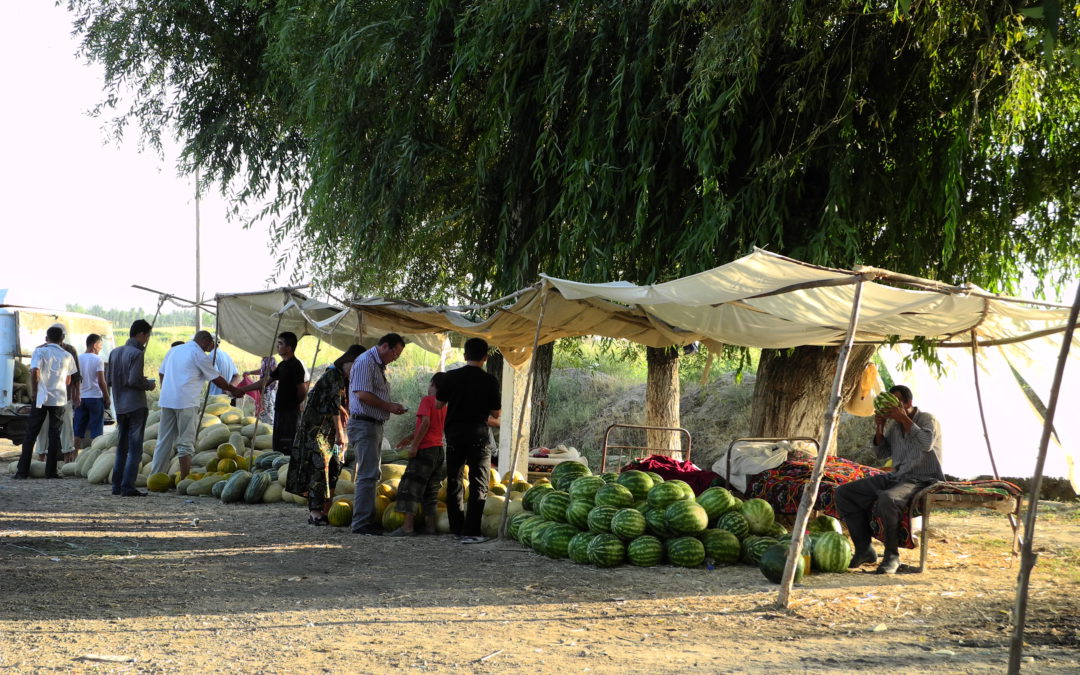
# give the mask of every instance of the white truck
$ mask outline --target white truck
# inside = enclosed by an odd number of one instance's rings
[[[7,438],[17,445],[23,442],[31,407],[29,365],[33,350],[45,342],[45,334],[48,328],[58,322],[64,324],[68,333],[65,341],[81,353],[85,350],[85,338],[90,334],[102,335],[103,341],[102,358],[107,361],[109,353],[115,346],[111,322],[99,317],[59,310],[3,304],[5,291],[0,289],[0,438]],[[106,424],[112,424],[112,412],[106,411]]]

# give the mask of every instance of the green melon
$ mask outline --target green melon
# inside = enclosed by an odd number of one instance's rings
[[[774,512],[772,506],[765,500],[759,498],[755,498],[746,501],[742,506],[741,511],[748,525],[749,531],[752,534],[762,535],[767,534],[774,521]]]
[[[696,538],[687,536],[673,539],[666,542],[666,551],[668,560],[674,565],[691,568],[700,566],[704,562],[706,554],[703,543]]]
[[[553,470],[550,479],[556,489],[566,491],[575,480],[583,476],[587,476],[592,473],[587,466],[575,461],[565,461],[556,465]]]
[[[600,477],[607,483],[613,483],[617,482],[618,477],[618,473],[608,472],[604,472]]]
[[[653,509],[663,509],[676,502],[684,499],[683,491],[676,485],[674,481],[668,481],[650,489],[647,498],[648,502]]]
[[[653,481],[653,486],[658,485],[666,481],[660,474],[653,472],[645,472]]]
[[[847,570],[853,556],[853,548],[847,538],[842,534],[832,531],[818,533],[814,538],[812,553],[813,568],[824,572],[839,573]]]
[[[683,500],[674,503],[667,507],[665,514],[665,519],[668,526],[674,533],[681,535],[694,535],[705,530],[708,525],[708,516],[704,508],[694,501]]]
[[[611,532],[625,541],[631,541],[644,534],[647,526],[646,517],[636,510],[631,508],[625,508],[620,510],[611,518],[610,527]]]
[[[227,483],[227,480],[223,480],[213,485],[210,492],[210,495],[215,498],[220,498],[222,494]]]
[[[546,519],[552,521],[563,522],[567,522],[567,510],[571,501],[569,493],[558,490],[552,490],[543,495],[539,501],[538,512]]]
[[[666,539],[672,537],[674,533],[667,524],[666,517],[666,509],[662,508],[649,509],[645,514],[648,532],[661,539]]]
[[[588,527],[589,531],[599,534],[611,532],[611,520],[619,509],[612,506],[596,506],[590,512],[587,519]]]
[[[781,523],[774,521],[765,534],[770,537],[779,538],[789,534],[789,531]]]
[[[619,475],[617,482],[628,489],[633,496],[635,501],[645,499],[649,491],[653,485],[653,481],[646,473],[636,470],[628,470]]]
[[[606,484],[597,491],[594,498],[596,506],[612,506],[618,508],[632,508],[635,502],[634,497],[630,490],[624,486],[617,483]]]
[[[749,533],[749,526],[741,511],[730,511],[720,516],[716,524],[717,529],[729,531],[741,540],[747,537]]]
[[[809,521],[808,530],[811,534],[816,534],[826,532],[835,532],[843,535],[843,528],[841,522],[837,519],[831,516],[825,515],[821,515]]]
[[[536,512],[538,511],[538,502],[547,491],[555,489],[549,484],[539,484],[526,491],[522,499],[522,503],[525,510]]]
[[[587,501],[594,504],[595,494],[600,488],[606,484],[603,479],[598,476],[582,476],[572,482],[569,489],[569,493],[572,500]]]
[[[710,487],[696,498],[697,503],[701,505],[706,511],[710,523],[715,523],[722,514],[733,509],[735,502],[735,498],[727,489],[720,487]]]
[[[577,528],[565,523],[556,523],[546,529],[543,535],[544,539],[543,550],[543,554],[549,557],[559,559],[568,557],[568,547],[571,540],[575,535],[579,534]]]
[[[673,479],[665,482],[676,486],[680,489],[683,499],[688,499],[692,500],[696,498],[696,495],[692,487],[684,481],[676,479]]]
[[[593,538],[588,545],[588,556],[591,562],[600,567],[611,567],[621,564],[625,558],[625,548],[623,542],[616,536],[612,534],[600,533]]]
[[[760,559],[761,554],[770,546],[778,543],[776,539],[768,537],[754,535],[750,535],[741,542],[741,553],[740,558],[743,563],[750,565],[757,565]]]
[[[242,500],[247,487],[252,477],[251,473],[245,470],[238,470],[233,473],[226,483],[221,495],[221,501],[227,503],[232,503]]]
[[[542,555],[546,555],[547,548],[546,547],[546,535],[549,529],[561,523],[559,523],[545,520],[532,528],[530,538],[530,547],[536,552]]]
[[[594,507],[592,500],[572,500],[566,511],[566,521],[580,530],[588,530],[588,518],[589,514]]]
[[[654,566],[662,562],[664,551],[663,546],[660,540],[650,535],[642,535],[632,540],[626,547],[626,556],[631,565],[645,567]]]
[[[651,507],[646,500],[642,500],[635,503],[634,508],[644,515]]]
[[[337,527],[349,526],[353,514],[352,503],[346,500],[340,500],[333,503],[327,514],[327,519],[330,525]]]
[[[540,515],[528,515],[530,516],[522,520],[517,529],[517,540],[527,547],[531,547],[531,534],[534,528],[541,523],[546,522]]]
[[[519,528],[525,519],[533,517],[533,514],[525,511],[520,511],[520,512],[513,514],[510,518],[507,525],[507,533],[510,538],[516,541],[520,541],[518,534]]]
[[[249,481],[243,495],[243,502],[250,504],[260,503],[263,495],[271,482],[269,475],[265,472],[260,472],[253,475]]]
[[[759,568],[767,579],[777,584],[781,583],[787,560],[787,547],[781,544],[772,544],[762,551],[758,563]],[[803,578],[805,571],[805,559],[799,555],[796,560],[794,583],[799,583]]]
[[[591,563],[588,553],[588,547],[590,542],[598,535],[590,532],[580,532],[572,537],[568,545],[568,555],[569,559],[578,564],[587,564]]]
[[[709,529],[698,535],[705,548],[706,556],[716,564],[733,564],[739,561],[741,550],[740,540],[729,531],[717,529]]]

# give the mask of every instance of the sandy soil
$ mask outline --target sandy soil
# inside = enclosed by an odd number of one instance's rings
[[[293,505],[225,505],[213,499],[158,495],[143,499],[111,497],[107,488],[77,480],[16,482],[0,476],[0,668],[9,672],[384,672],[388,670],[492,672],[728,672],[785,671],[1002,672],[1006,661],[1017,566],[1009,551],[1011,534],[1005,517],[990,512],[938,511],[928,573],[886,577],[865,573],[812,575],[797,589],[791,610],[775,608],[776,588],[751,567],[687,570],[669,567],[600,569],[541,558],[510,541],[465,547],[448,537],[401,539],[359,537],[343,529],[308,527],[304,509]],[[1047,504],[1030,602],[1025,671],[1074,673],[1080,670],[1080,512],[1076,505]],[[917,562],[917,552],[905,551],[906,562]]]

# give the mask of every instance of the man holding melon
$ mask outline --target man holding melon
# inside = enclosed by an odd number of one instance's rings
[[[876,431],[871,445],[880,459],[892,459],[892,472],[853,481],[840,486],[835,493],[835,505],[849,530],[855,551],[849,567],[854,568],[877,562],[877,555],[871,544],[871,518],[876,513],[884,522],[884,557],[876,571],[880,574],[895,574],[900,566],[898,547],[900,517],[916,492],[928,485],[945,479],[942,469],[942,437],[938,421],[931,415],[914,407],[911,389],[902,385],[896,385],[875,400]]]

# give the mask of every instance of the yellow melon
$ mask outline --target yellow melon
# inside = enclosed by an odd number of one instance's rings
[[[351,524],[352,514],[352,504],[346,500],[336,500],[329,510],[327,516],[330,525],[338,527],[343,527]]]
[[[376,520],[381,522],[383,513],[392,502],[392,500],[385,496],[381,495],[377,495],[375,499],[375,506]]]
[[[236,460],[229,458],[225,459],[221,459],[218,461],[217,468],[218,472],[226,473],[227,474],[237,470],[237,464]]]
[[[397,486],[391,481],[385,481],[378,484],[376,491],[376,496],[384,496],[391,500],[396,499]]]
[[[349,481],[353,481],[353,476],[349,469],[341,469],[339,476],[339,480]]]
[[[218,446],[217,455],[219,459],[224,459],[233,458],[237,456],[236,448],[230,443],[223,443]]]
[[[206,470],[211,473],[216,472],[218,465],[221,460],[216,458],[209,461],[206,465]]]
[[[172,479],[168,474],[162,473],[157,473],[150,476],[147,480],[147,487],[150,491],[157,492],[167,492],[172,486]]]
[[[380,481],[386,481],[392,479],[399,479],[403,476],[406,466],[399,464],[383,464],[380,468]]]
[[[233,459],[236,464],[237,469],[242,469],[246,470],[249,469],[249,464],[247,458],[242,456],[238,456]]]

